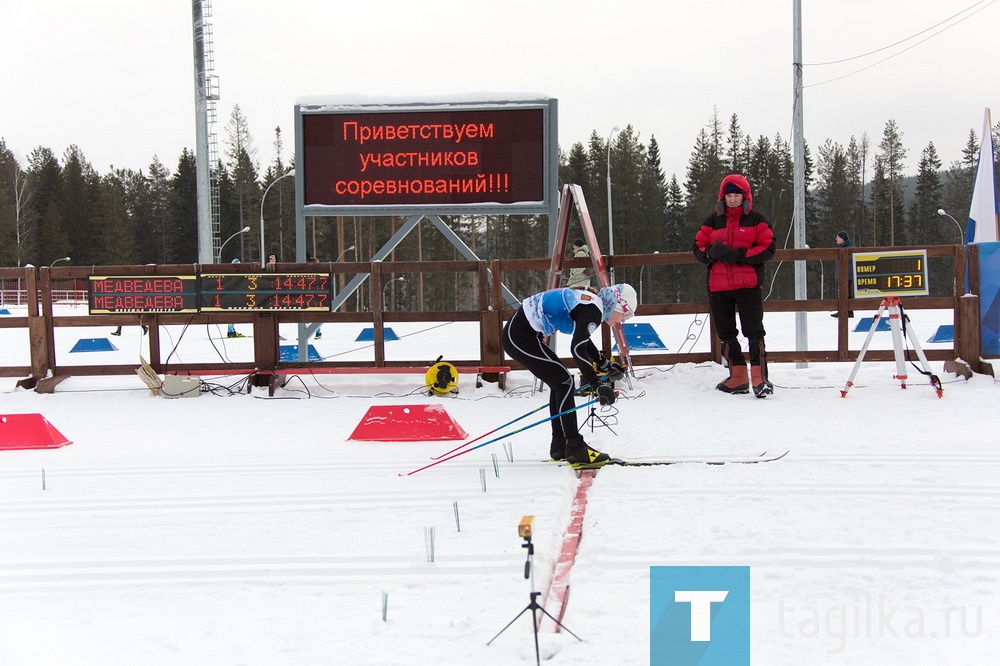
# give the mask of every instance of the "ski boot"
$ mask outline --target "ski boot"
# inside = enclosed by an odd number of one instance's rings
[[[585,469],[601,467],[611,459],[609,455],[590,448],[588,444],[583,440],[582,436],[577,435],[566,439],[566,462],[576,469]]]
[[[550,457],[552,461],[556,462],[564,460],[566,457],[566,439],[561,435],[554,435],[550,444]]]

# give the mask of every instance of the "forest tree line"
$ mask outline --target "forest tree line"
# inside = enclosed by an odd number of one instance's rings
[[[22,164],[0,137],[0,266],[46,265],[68,255],[74,265],[114,265],[198,263],[196,154],[184,148],[172,172],[155,156],[145,171],[113,168],[104,175],[95,170],[77,146],[70,146],[60,157],[44,146],[35,147]],[[644,144],[631,124],[608,140],[593,131],[588,139],[559,152],[559,179],[581,185],[603,251],[608,237],[607,175],[610,162],[615,254],[689,251],[697,227],[713,207],[722,177],[735,171],[744,174],[752,185],[754,206],[772,222],[779,247],[792,247],[793,189],[792,145],[780,135],[752,137],[734,113],[726,123],[716,114],[695,138],[683,179],[665,176],[655,136]],[[905,146],[902,129],[889,119],[878,141],[863,134],[843,144],[828,139],[816,148],[805,145],[806,241],[810,247],[833,247],[836,233],[845,229],[858,246],[934,245],[959,243],[959,229],[936,211],[943,207],[964,225],[971,199],[980,139],[972,129],[959,159],[944,169],[933,142],[920,149],[916,173],[907,174],[904,164],[913,148]],[[274,161],[261,170],[247,120],[236,105],[226,125],[225,157],[214,166],[219,187],[220,243],[247,225],[252,231],[234,236],[225,246],[222,261],[254,262],[273,252],[280,262],[295,260],[294,179],[275,181],[292,169],[294,157],[285,158],[281,128],[274,128]],[[548,256],[548,216],[454,215],[443,219],[484,260]],[[404,217],[307,217],[306,251],[323,261],[368,259],[393,235]],[[704,298],[704,272],[685,267],[657,267],[656,273],[618,275],[618,280],[645,281],[647,301],[680,302]],[[458,278],[428,275],[419,294],[414,283],[395,284],[385,297],[402,308],[449,308],[469,297]],[[423,224],[394,251],[393,261],[462,259],[455,248],[431,226]],[[543,286],[540,276],[512,276],[511,290],[522,297]],[[273,184],[264,202],[265,247],[261,253],[258,230],[262,195]],[[778,289],[774,297],[791,298],[789,284]],[[1000,134],[1000,123],[993,130],[995,142]]]

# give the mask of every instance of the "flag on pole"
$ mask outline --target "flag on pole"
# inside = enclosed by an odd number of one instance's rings
[[[998,207],[994,169],[994,152],[990,108],[985,109],[984,125],[974,187],[967,228],[967,243],[994,242],[999,240],[997,219]]]

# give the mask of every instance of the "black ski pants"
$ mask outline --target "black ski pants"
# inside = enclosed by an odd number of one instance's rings
[[[549,387],[550,391],[549,409],[550,417],[575,407],[575,382],[570,372],[556,354],[544,341],[544,336],[530,325],[523,311],[520,307],[505,325],[502,337],[502,346],[507,355],[518,362]],[[559,440],[579,436],[577,413],[573,411],[551,421],[553,439]]]
[[[743,335],[749,340],[750,365],[765,365],[764,352],[763,302],[762,291],[759,287],[713,292],[709,292],[709,303],[717,334],[723,346],[723,350],[731,364],[741,365],[746,363],[737,339],[739,332],[736,317],[738,311]]]

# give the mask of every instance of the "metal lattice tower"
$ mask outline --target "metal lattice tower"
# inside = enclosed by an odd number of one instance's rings
[[[212,25],[206,20],[212,16],[211,0],[192,0],[194,43],[194,58],[196,113],[196,142],[198,213],[198,262],[203,263],[214,263],[220,248],[220,205],[218,141],[215,126],[217,119],[217,102],[220,98],[218,77],[214,73],[214,50]]]

